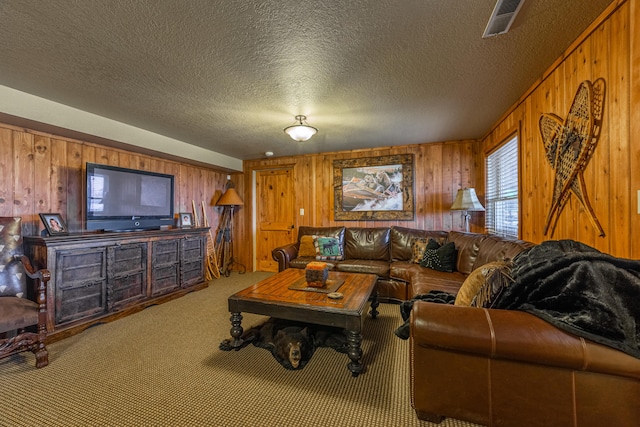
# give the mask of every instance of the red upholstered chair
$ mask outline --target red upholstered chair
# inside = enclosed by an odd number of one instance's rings
[[[31,351],[36,355],[36,368],[48,366],[48,352],[45,346],[46,336],[46,290],[50,275],[48,270],[35,271],[27,257],[23,255],[23,251],[21,227],[21,218],[7,217],[0,217],[0,358],[24,351]],[[27,276],[32,279],[33,286],[28,286]]]

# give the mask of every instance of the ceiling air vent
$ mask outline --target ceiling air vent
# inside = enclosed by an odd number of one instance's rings
[[[488,37],[506,33],[510,28],[514,20],[524,1],[525,0],[498,0],[494,8],[491,16],[483,34],[483,39]]]

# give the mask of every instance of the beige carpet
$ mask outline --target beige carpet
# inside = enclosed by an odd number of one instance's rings
[[[266,277],[269,273],[233,274],[229,278],[214,279],[208,288],[116,321],[93,327],[80,334],[49,345],[50,366],[36,370],[31,352],[0,360],[0,426],[288,426],[427,426],[432,424],[417,420],[410,404],[408,342],[396,338],[392,331],[401,323],[398,305],[381,304],[378,320],[367,319],[363,336],[363,359],[367,371],[354,379],[346,368],[348,357],[328,348],[319,348],[303,370],[289,371],[278,364],[268,351],[251,345],[239,351],[226,352],[218,350],[219,341],[229,337],[228,296]],[[244,314],[244,329],[262,322],[262,316]],[[443,427],[473,425],[452,419],[444,419]]]

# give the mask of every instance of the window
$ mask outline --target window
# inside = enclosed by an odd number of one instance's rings
[[[487,178],[486,187],[486,227],[488,233],[508,237],[518,238],[518,208],[518,185],[519,181],[518,168],[518,138],[516,136],[486,157],[486,174]]]

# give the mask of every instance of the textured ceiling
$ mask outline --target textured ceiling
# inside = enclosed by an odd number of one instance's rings
[[[496,0],[320,0],[316,1],[200,0],[81,0],[5,0],[0,3],[0,84],[239,159],[257,159],[269,150],[280,156],[440,141],[479,138],[497,121],[611,2],[611,0],[526,0],[509,33],[486,39],[481,38]],[[282,130],[303,113],[320,132],[306,143],[293,142]]]

